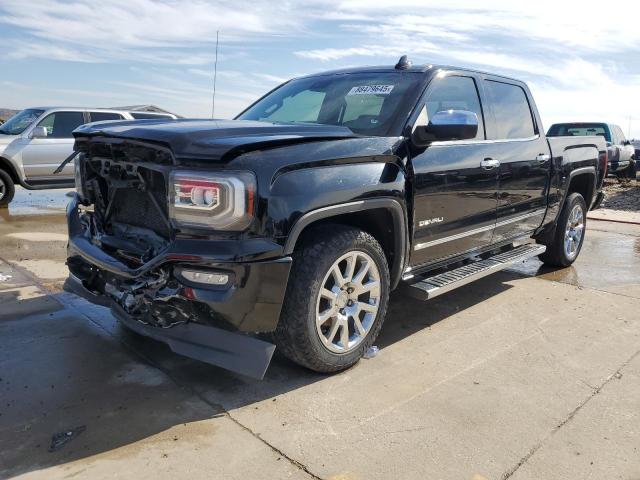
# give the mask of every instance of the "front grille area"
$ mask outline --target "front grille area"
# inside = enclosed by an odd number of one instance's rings
[[[153,231],[160,236],[166,238],[170,237],[170,232],[166,223],[166,197],[164,186],[161,191],[155,190],[149,192],[145,192],[133,189],[120,189],[114,196],[112,210],[113,212],[109,219],[112,222],[117,222],[138,227],[149,229]],[[162,211],[160,212],[150,197],[150,193],[156,199],[156,203]]]
[[[119,223],[151,230],[161,237],[169,238],[171,232],[168,225],[167,202],[167,194],[164,176],[161,172],[138,166],[134,164],[109,161],[102,160],[99,168],[100,174],[98,181],[102,195],[102,201],[96,202],[103,224],[104,230],[109,232],[113,223]]]
[[[144,252],[145,256],[153,255],[171,239],[172,235],[168,213],[166,180],[163,168],[156,169],[155,165],[130,157],[122,158],[122,154],[109,157],[86,156],[81,161],[82,180],[84,185],[85,205],[92,205],[94,213],[90,213],[92,227],[88,233],[94,238],[94,242],[105,248],[110,247],[128,253],[137,253]]]

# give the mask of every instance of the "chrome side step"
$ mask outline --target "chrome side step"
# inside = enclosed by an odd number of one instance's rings
[[[477,261],[437,275],[420,279],[416,283],[408,284],[406,290],[411,296],[421,300],[427,300],[504,269],[516,263],[536,256],[545,252],[547,246],[534,244],[525,244],[510,250],[482,260]]]

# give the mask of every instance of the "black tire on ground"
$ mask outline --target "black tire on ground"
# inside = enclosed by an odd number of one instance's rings
[[[15,187],[12,179],[8,173],[4,170],[0,170],[0,207],[6,207],[10,203],[14,196],[15,192]]]
[[[292,361],[317,372],[328,373],[344,370],[356,364],[375,340],[382,326],[387,308],[389,293],[389,271],[385,255],[380,245],[373,236],[361,230],[341,225],[325,225],[308,231],[293,255],[293,263],[279,324],[273,335],[276,346],[284,356]],[[361,341],[350,350],[340,353],[330,351],[320,338],[319,328],[316,324],[316,311],[321,309],[321,302],[326,302],[320,292],[336,279],[329,273],[336,261],[350,253],[355,254],[357,263],[358,255],[362,253],[372,259],[377,269],[380,287],[376,303],[378,310],[365,335],[360,335]],[[337,270],[345,269],[345,278],[348,278],[347,265],[339,262]],[[351,275],[354,281],[363,264],[362,262]],[[354,321],[351,316],[348,331],[355,330]],[[362,305],[360,296],[354,305]],[[338,327],[338,332],[342,333],[344,327]],[[330,305],[343,305],[337,301]],[[368,283],[372,279],[367,272]]]
[[[627,172],[627,176],[632,180],[636,180],[637,176],[637,165],[636,160],[632,160],[628,168]]]
[[[547,248],[546,252],[539,257],[546,265],[558,267],[567,267],[573,263],[579,255],[584,239],[586,231],[586,218],[587,210],[585,201],[581,194],[575,192],[570,194],[566,200],[562,211],[560,215],[553,240],[550,244],[546,244]],[[581,209],[582,227],[582,233],[578,242],[574,254],[569,255],[565,247],[566,236],[572,213],[577,208]]]
[[[631,160],[628,166],[622,170],[619,170],[616,172],[616,176],[620,183],[628,183],[632,180],[636,180],[636,168],[635,161]]]

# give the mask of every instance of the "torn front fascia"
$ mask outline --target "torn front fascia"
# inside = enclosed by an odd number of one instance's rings
[[[231,332],[223,329],[191,322],[177,324],[170,328],[158,328],[135,319],[130,315],[117,303],[87,288],[84,282],[72,275],[65,282],[64,289],[88,300],[93,303],[109,307],[117,318],[129,328],[141,334],[162,342],[166,343],[174,352],[251,377],[259,379],[263,378],[275,349],[274,345],[248,335]]]
[[[168,328],[194,319],[195,314],[193,305],[185,298],[180,295],[182,289],[175,280],[171,279],[167,269],[159,269],[159,270],[132,281],[121,280],[114,277],[106,280],[104,286],[104,292],[119,304],[126,313],[139,322],[155,327]]]

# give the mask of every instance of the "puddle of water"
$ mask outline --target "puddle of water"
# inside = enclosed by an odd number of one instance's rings
[[[68,195],[73,189],[30,191],[17,187],[14,201],[6,208],[0,208],[0,250],[2,258],[22,266],[46,279],[56,279],[66,277],[67,272],[64,263],[66,256],[65,246],[67,238],[66,207],[70,199]]]
[[[613,288],[621,292],[620,288],[640,285],[640,237],[636,237],[592,230],[588,232],[581,252],[577,260],[571,267],[558,269],[546,267],[538,259],[528,261],[511,269],[521,274],[583,287],[605,290]]]
[[[67,205],[70,200],[69,194],[75,191],[72,189],[38,190],[31,191],[20,187],[16,187],[16,193],[14,199],[7,208],[0,209],[0,222],[4,221],[11,222],[14,217],[19,217],[27,215],[49,215],[55,213],[64,213]]]

